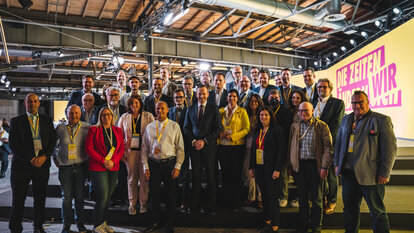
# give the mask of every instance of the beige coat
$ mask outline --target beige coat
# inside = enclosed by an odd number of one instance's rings
[[[328,169],[332,161],[333,153],[332,138],[327,124],[322,121],[312,118],[312,124],[314,124],[314,138],[315,158],[317,163],[318,173],[322,167]],[[300,168],[299,167],[299,149],[300,125],[301,121],[295,122],[291,125],[290,135],[288,147],[289,164],[293,171],[298,172]]]

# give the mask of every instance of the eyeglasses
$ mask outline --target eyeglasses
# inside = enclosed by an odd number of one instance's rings
[[[327,86],[317,86],[318,89],[327,89],[329,87]]]
[[[184,96],[175,96],[174,99],[180,99],[184,98]]]
[[[91,102],[95,100],[93,99],[85,99],[82,101],[89,102]]]
[[[310,109],[300,109],[297,111],[302,112],[308,112],[312,110]]]
[[[353,102],[351,102],[351,105],[358,105],[356,104],[360,105],[367,101],[367,99],[365,99],[365,100]]]

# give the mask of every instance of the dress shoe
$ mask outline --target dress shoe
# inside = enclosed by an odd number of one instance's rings
[[[34,229],[33,233],[46,233],[46,231],[42,228],[44,227],[38,227],[34,228]]]
[[[253,200],[246,200],[245,202],[244,200],[243,206],[249,206],[255,201]]]
[[[258,208],[263,209],[263,202],[262,201],[258,201],[257,206],[258,204]]]
[[[70,233],[70,231],[71,225],[69,224],[64,224],[63,228],[61,232],[62,233]]]
[[[144,230],[146,231],[143,232],[153,232],[158,229],[160,228],[160,224],[158,222],[154,222],[151,226]]]
[[[80,222],[76,224],[78,225],[77,226],[79,233],[85,233],[89,231],[87,229],[82,222]]]
[[[326,207],[324,209],[324,213],[326,214],[330,214],[334,213],[336,207],[336,203],[328,203]]]

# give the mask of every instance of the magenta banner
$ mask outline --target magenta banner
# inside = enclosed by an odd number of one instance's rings
[[[364,90],[368,95],[371,108],[383,108],[400,106],[402,105],[401,94],[401,88],[398,88],[396,80],[397,71],[397,67],[395,63],[387,64],[385,62],[385,45],[378,48],[361,57],[344,66],[336,71],[336,81],[337,98],[344,100],[346,110],[351,110],[351,97],[354,90]]]

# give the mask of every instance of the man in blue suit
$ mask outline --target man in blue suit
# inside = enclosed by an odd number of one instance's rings
[[[291,84],[290,81],[292,76],[292,72],[291,69],[287,68],[283,68],[285,69],[282,69],[281,73],[283,84],[284,85],[279,86],[279,89],[281,93],[282,97],[281,104],[286,107],[289,108],[289,104],[288,103],[290,96],[291,95],[293,91],[300,90],[300,91],[303,90],[299,87]]]
[[[389,221],[383,200],[385,195],[385,184],[389,182],[391,171],[396,158],[397,146],[392,123],[390,117],[370,110],[368,97],[366,93],[362,91],[355,91],[351,98],[351,104],[353,112],[342,119],[337,136],[335,148],[334,163],[336,175],[342,174],[342,180],[345,226],[345,233],[352,233],[359,231],[360,205],[363,196],[369,208],[371,219],[371,223],[374,233],[385,233],[390,231]]]
[[[215,74],[214,79],[215,90],[209,92],[209,95],[207,99],[208,102],[213,104],[219,108],[221,108],[227,106],[228,102],[227,101],[227,90],[224,89],[225,80],[225,76],[224,73],[219,72]]]
[[[270,75],[269,71],[265,69],[261,69],[259,72],[259,80],[260,86],[253,89],[254,92],[258,93],[261,97],[264,103],[269,106],[268,100],[269,92],[269,91],[273,89],[277,89],[277,87],[269,84]]]
[[[215,214],[216,191],[215,168],[215,156],[217,144],[217,138],[222,130],[223,129],[218,109],[214,104],[206,102],[209,95],[207,86],[199,86],[197,89],[197,93],[198,103],[193,105],[188,108],[184,125],[184,132],[186,140],[191,144],[190,152],[193,177],[191,212],[199,211],[201,199],[201,183],[202,167],[205,167],[207,180],[207,199],[205,205],[205,210],[207,214]]]

